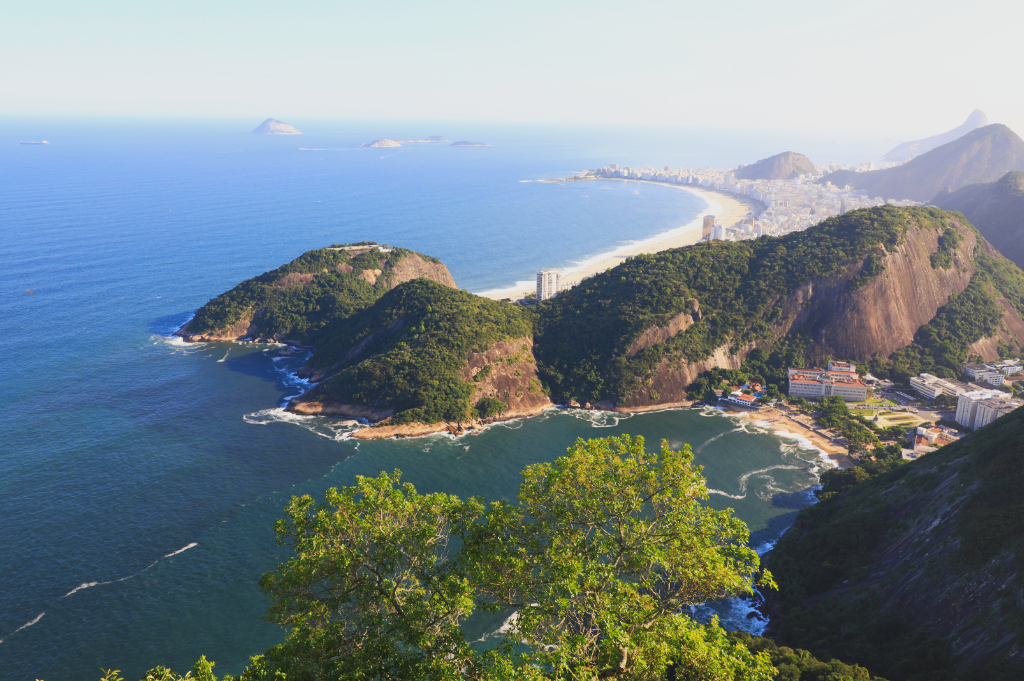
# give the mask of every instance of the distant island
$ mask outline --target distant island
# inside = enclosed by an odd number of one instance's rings
[[[379,148],[401,147],[400,143],[396,141],[388,139],[379,139],[372,142],[364,143],[361,145],[362,147]]]
[[[252,132],[252,134],[267,135],[296,135],[303,134],[292,126],[272,118],[268,118],[256,128]]]
[[[379,148],[390,147],[399,147],[403,144],[426,143],[443,143],[449,141],[442,136],[436,135],[424,138],[397,140],[381,139],[361,144],[361,147]]]
[[[485,143],[465,141],[458,141],[451,144],[450,146],[457,147],[484,147],[489,145]]]

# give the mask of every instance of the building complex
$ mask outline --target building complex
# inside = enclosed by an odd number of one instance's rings
[[[1024,400],[1012,398],[1002,391],[986,389],[978,389],[959,394],[955,419],[958,424],[970,429],[976,429],[988,424],[1005,414],[1010,412],[1024,404]]]
[[[860,377],[852,364],[836,361],[829,361],[826,369],[816,368],[810,369],[788,368],[788,396],[793,397],[814,398],[838,396],[849,402],[859,402],[867,399],[867,385]]]

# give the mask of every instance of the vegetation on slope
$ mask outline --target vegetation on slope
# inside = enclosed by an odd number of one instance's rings
[[[952,445],[908,465],[881,465],[892,469],[857,482],[857,469],[824,477],[827,491],[819,504],[805,509],[768,557],[779,587],[776,609],[781,616],[778,641],[806,648],[816,655],[862,664],[894,681],[928,681],[948,679],[984,679],[992,681],[1021,678],[1024,669],[992,653],[1024,638],[1024,615],[1015,596],[1024,586],[1024,449],[1024,407]],[[900,602],[917,604],[904,610],[893,604]]]
[[[735,174],[737,179],[764,180],[791,179],[802,174],[815,172],[815,166],[805,155],[793,152],[784,152],[774,156],[760,160],[750,165],[738,169]]]
[[[895,250],[902,241],[911,222],[943,233],[949,226],[947,214],[932,208],[902,209],[884,206],[830,218],[803,232],[777,238],[765,237],[752,241],[732,242],[716,241],[650,255],[637,256],[539,306],[537,333],[538,360],[554,394],[582,401],[621,400],[644,383],[662,360],[694,362],[706,359],[720,346],[738,347],[774,338],[774,326],[782,322],[781,300],[813,279],[841,275],[847,267],[877,254]],[[663,325],[680,313],[689,313],[696,321],[683,332],[627,358],[628,347],[646,328]]]
[[[331,323],[368,307],[390,288],[388,270],[414,251],[397,248],[385,253],[372,249],[352,255],[336,245],[307,252],[285,265],[243,282],[209,302],[199,309],[187,328],[190,335],[211,334],[229,327],[244,319],[251,318],[260,336],[267,337],[279,334],[289,339],[315,345],[321,339],[317,336]],[[367,270],[384,270],[383,275],[372,284],[358,275]],[[434,257],[415,254],[427,261],[439,263]],[[302,283],[303,277],[295,275],[312,275],[309,281]],[[353,245],[376,246],[371,242],[361,242]]]
[[[329,327],[329,342],[321,344],[309,363],[324,369],[340,362],[342,366],[332,377],[309,393],[310,399],[327,399],[346,404],[363,405],[380,410],[395,410],[389,425],[408,423],[464,422],[476,416],[469,401],[475,386],[459,377],[470,350],[482,351],[493,342],[528,337],[532,334],[532,313],[528,309],[484,298],[425,279],[417,279],[402,284],[386,294],[371,307]],[[498,406],[491,402],[479,406],[489,414]],[[349,351],[363,344],[359,351],[346,360]]]
[[[995,182],[967,185],[952,193],[942,192],[933,199],[934,204],[943,209],[962,212],[966,217],[994,247],[1020,267],[1024,267],[1024,172],[1011,171]]]

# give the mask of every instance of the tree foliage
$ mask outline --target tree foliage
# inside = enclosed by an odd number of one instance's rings
[[[293,548],[296,555],[260,582],[273,599],[269,617],[288,629],[287,642],[268,652],[267,659],[291,679],[437,678],[658,679],[672,663],[695,679],[772,679],[768,659],[728,640],[716,623],[700,626],[680,612],[688,605],[752,590],[759,558],[747,545],[747,528],[728,511],[716,511],[701,505],[708,491],[689,450],[646,453],[643,439],[625,436],[578,442],[557,462],[527,467],[517,504],[501,500],[488,505],[441,494],[420,495],[410,484],[399,485],[399,473],[359,479],[354,487],[329,491],[322,505],[307,497],[295,497],[277,528],[279,541]],[[501,645],[487,652],[467,643],[458,625],[476,609],[510,613]]]

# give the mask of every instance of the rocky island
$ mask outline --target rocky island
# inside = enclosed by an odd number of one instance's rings
[[[297,135],[302,133],[290,125],[274,119],[268,118],[253,130],[251,134],[268,135]]]
[[[685,405],[707,394],[706,372],[731,368],[752,372],[785,393],[787,366],[812,366],[831,356],[868,364],[874,374],[904,381],[922,371],[954,376],[972,354],[995,360],[1004,349],[1019,350],[1024,344],[1024,272],[1003,257],[959,214],[934,209],[885,206],[833,217],[803,232],[742,242],[714,241],[633,257],[532,308],[488,299],[458,290],[447,269],[437,258],[371,243],[340,245],[308,252],[291,263],[243,283],[204,306],[178,334],[188,341],[271,339],[315,350],[301,374],[318,384],[287,407],[297,413],[362,418],[375,423],[355,437],[381,437],[461,430],[491,421],[535,414],[557,403],[617,411],[635,411]]]
[[[458,141],[451,144],[450,146],[457,147],[484,147],[489,145],[485,143],[465,141]]]
[[[374,141],[361,144],[361,147],[378,148],[387,148],[400,147],[402,143],[388,139],[379,139]]]

